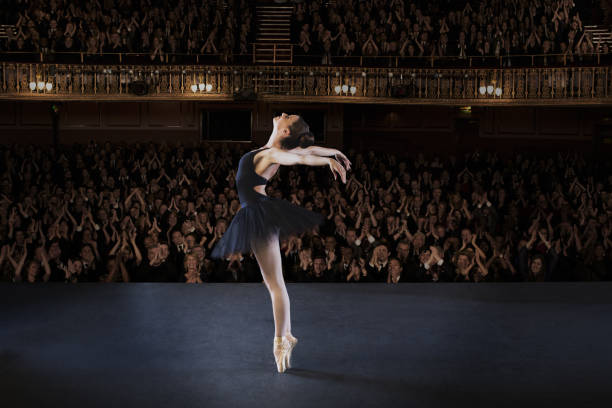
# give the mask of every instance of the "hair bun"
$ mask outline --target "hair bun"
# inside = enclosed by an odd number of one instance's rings
[[[282,148],[288,150],[298,147],[302,147],[303,148],[311,146],[314,144],[314,134],[310,130],[307,123],[302,119],[304,118],[300,117],[293,124],[289,126],[290,134],[286,137],[282,139],[281,144]]]
[[[303,148],[311,146],[314,144],[314,134],[309,130],[307,130],[307,131],[301,134],[299,138],[299,146]]]

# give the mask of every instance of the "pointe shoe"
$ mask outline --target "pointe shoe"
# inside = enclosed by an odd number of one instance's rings
[[[287,335],[286,336],[291,343],[291,347],[289,350],[287,354],[287,368],[291,368],[291,357],[293,348],[294,348],[298,341],[299,340],[290,334],[289,334]]]
[[[274,339],[273,348],[273,352],[277,367],[277,371],[282,374],[286,369],[288,364],[287,357],[288,352],[292,349],[292,343],[287,337],[283,336],[282,337],[276,336]]]

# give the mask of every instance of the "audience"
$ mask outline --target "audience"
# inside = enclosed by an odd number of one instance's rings
[[[595,162],[578,153],[519,154],[506,161],[494,153],[474,152],[461,157],[426,157],[422,152],[413,157],[349,150],[348,155],[354,165],[346,185],[334,180],[324,168],[282,167],[268,185],[267,195],[283,198],[325,215],[326,222],[311,232],[285,238],[280,244],[286,280],[295,282],[486,282],[612,280],[612,174],[609,161]],[[192,147],[149,144],[119,145],[90,143],[85,146],[0,146],[0,280],[8,282],[260,282],[262,278],[253,254],[236,254],[224,260],[210,260],[209,254],[240,207],[235,187],[235,165],[247,147],[214,144]]]
[[[8,32],[9,36],[5,41],[0,40],[0,50],[49,53],[68,52],[82,52],[88,55],[98,55],[104,53],[147,53],[151,62],[177,62],[181,54],[220,54],[224,63],[232,63],[232,54],[248,54],[248,43],[253,42],[254,28],[254,13],[247,0],[206,1],[180,0],[175,3],[159,0],[90,0],[83,2],[67,0],[56,0],[48,1],[35,1],[9,2],[3,19],[16,26],[17,33]]]
[[[463,59],[470,57],[496,57],[514,55],[563,54],[570,62],[591,60],[598,44],[594,44],[590,34],[585,33],[579,11],[572,0],[509,1],[491,0],[473,1],[427,0],[373,0],[369,1],[341,0],[331,2],[315,1],[296,3],[292,25],[293,42],[299,45],[295,55],[323,55],[323,64],[329,63],[330,56],[353,56],[452,57]],[[543,61],[546,65],[554,61]]]
[[[337,57],[361,56],[370,57],[389,56],[467,59],[472,56],[472,63],[478,65],[474,57],[492,57],[524,55],[542,55],[536,63],[544,65],[559,64],[559,58],[546,58],[548,54],[561,55],[564,63],[593,63],[595,52],[608,53],[608,44],[597,44],[584,29],[581,13],[592,16],[593,12],[584,5],[582,10],[571,0],[505,1],[497,0],[465,1],[435,0],[431,1],[413,0],[337,0],[328,2],[314,1],[295,3],[292,21],[292,41],[296,46],[295,55],[312,55],[320,57],[319,64],[328,65]],[[81,52],[92,62],[103,53],[147,53],[149,62],[181,63],[187,61],[185,55],[214,54],[219,56],[222,63],[234,63],[233,55],[247,55],[255,38],[255,12],[248,0],[206,1],[181,0],[174,4],[159,0],[89,0],[83,3],[68,0],[10,2],[0,15],[2,22],[16,25],[16,34],[9,30],[7,39],[0,40],[0,50],[33,52],[51,55],[62,52]]]

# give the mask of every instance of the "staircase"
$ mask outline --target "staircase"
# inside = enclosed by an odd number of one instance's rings
[[[606,44],[612,48],[612,34],[609,29],[602,26],[596,25],[585,25],[583,30],[587,33],[591,33],[592,37],[592,42],[596,52],[601,52],[601,45]]]
[[[287,63],[292,63],[292,49],[290,31],[290,27],[293,9],[293,5],[283,5],[269,4],[269,5],[256,5],[257,31],[256,43],[254,43],[253,62],[266,64]]]

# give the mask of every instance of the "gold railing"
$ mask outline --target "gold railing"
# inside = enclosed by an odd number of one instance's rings
[[[5,62],[1,65],[0,99],[28,98],[53,99],[121,99],[132,98],[147,99],[232,99],[242,91],[251,90],[261,99],[324,101],[337,102],[432,103],[480,103],[484,104],[505,102],[534,104],[541,103],[610,103],[612,93],[612,77],[608,66],[540,68],[466,68],[456,69],[274,66],[222,66],[180,65],[148,66],[17,63]]]
[[[108,65],[147,65],[151,64],[166,65],[246,65],[258,62],[259,51],[265,51],[272,60],[273,65],[330,66],[355,67],[388,68],[499,68],[560,67],[580,65],[587,66],[610,65],[612,53],[595,53],[582,55],[564,54],[519,54],[491,56],[466,55],[461,57],[455,56],[412,56],[390,55],[369,56],[353,55],[349,56],[331,55],[301,54],[296,44],[284,43],[251,43],[253,53],[238,54],[200,53],[166,53],[161,57],[151,58],[151,53],[123,53],[105,52],[101,53],[73,52],[54,52],[50,53],[34,52],[7,51],[0,53],[0,62],[25,63]]]

